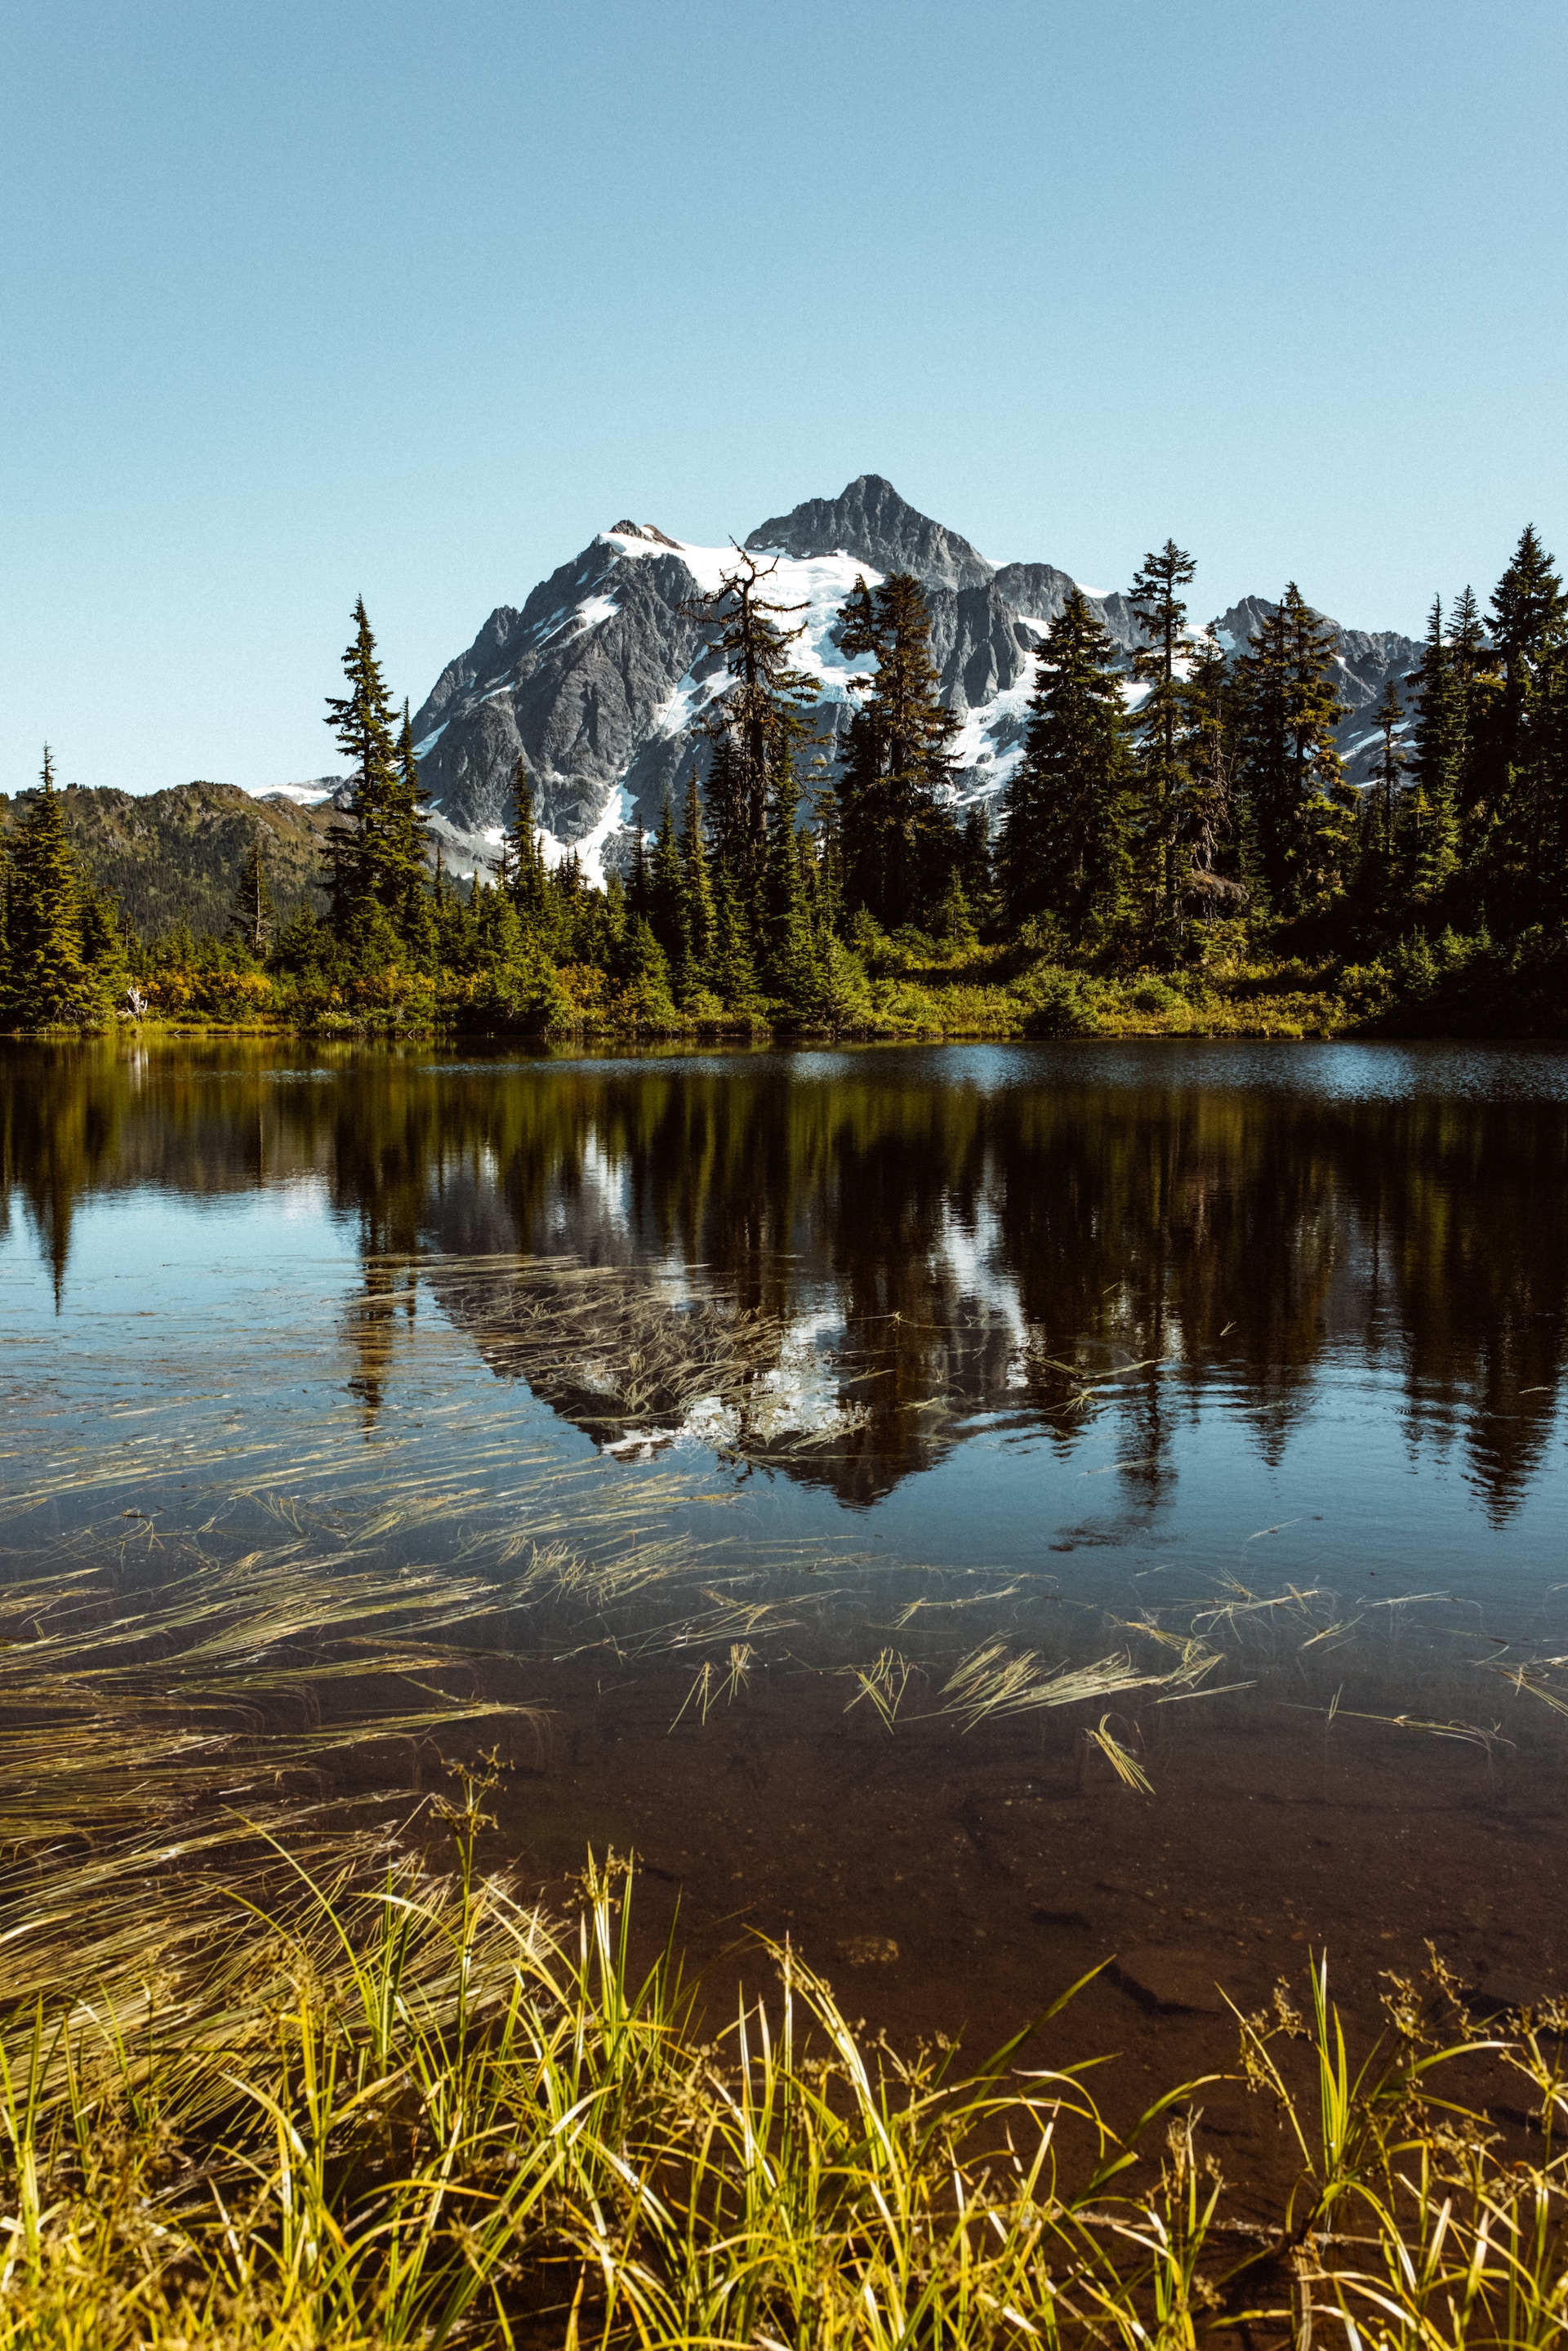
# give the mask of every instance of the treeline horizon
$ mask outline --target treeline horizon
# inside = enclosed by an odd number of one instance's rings
[[[321,904],[277,921],[260,823],[235,880],[226,935],[139,936],[73,848],[47,751],[39,789],[0,859],[0,1017],[9,1028],[101,1027],[120,1015],[507,1029],[544,1036],[599,1026],[653,1034],[767,1026],[874,1032],[902,987],[908,1018],[980,1032],[1071,1033],[1119,1007],[1194,1015],[1265,985],[1271,969],[1314,986],[1333,1026],[1474,989],[1501,1011],[1557,973],[1568,902],[1568,591],[1531,527],[1483,611],[1471,589],[1433,605],[1419,664],[1375,709],[1370,781],[1352,784],[1334,736],[1347,712],[1334,687],[1335,632],[1291,582],[1245,644],[1229,652],[1188,616],[1195,559],[1170,540],[1145,558],[1128,595],[1142,634],[1128,659],[1075,589],[1038,645],[1024,745],[996,805],[958,799],[955,716],[942,702],[925,590],[912,574],[857,583],[838,615],[841,650],[868,661],[833,757],[814,724],[821,682],[793,664],[800,610],[767,594],[772,567],[741,551],[716,590],[687,605],[728,678],[702,722],[708,744],[653,833],[634,832],[628,872],[592,884],[573,850],[547,865],[526,762],[517,760],[512,819],[489,872],[463,884],[442,871],[405,705],[396,712],[361,600],[327,720],[350,766],[348,808],[329,835]]]

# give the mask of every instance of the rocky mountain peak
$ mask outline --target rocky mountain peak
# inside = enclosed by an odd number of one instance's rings
[[[713,749],[706,725],[726,677],[692,606],[732,569],[735,549],[678,541],[653,525],[623,518],[534,589],[521,607],[497,606],[467,650],[448,664],[414,720],[415,748],[451,862],[465,854],[488,870],[500,828],[510,820],[517,759],[525,760],[549,857],[575,849],[591,878],[623,861],[635,832],[657,825],[666,798],[678,798],[694,766],[702,779]],[[991,563],[967,540],[914,508],[883,475],[862,474],[834,498],[812,498],[753,530],[746,549],[778,557],[773,592],[801,616],[792,657],[817,686],[814,723],[830,757],[855,707],[855,681],[840,643],[838,613],[860,570],[875,577],[906,570],[924,583],[942,694],[961,725],[954,747],[959,799],[996,800],[1021,756],[1036,648],[1075,585],[1069,573],[1045,561]],[[1399,634],[1338,630],[1335,684],[1346,708],[1337,737],[1355,781],[1364,779],[1376,737],[1369,716],[1388,679],[1405,680],[1420,648]],[[1124,653],[1138,641],[1137,621],[1124,594],[1082,590]],[[1217,624],[1227,653],[1241,650],[1270,605],[1246,597]]]
[[[778,551],[799,560],[843,554],[884,574],[895,571],[912,572],[927,586],[956,590],[985,586],[997,569],[966,540],[913,507],[885,477],[869,473],[852,481],[836,499],[808,499],[786,515],[767,520],[744,541],[748,551]]]
[[[654,526],[623,519],[612,525],[608,536],[617,538],[631,538],[652,542],[679,552],[681,544]]]

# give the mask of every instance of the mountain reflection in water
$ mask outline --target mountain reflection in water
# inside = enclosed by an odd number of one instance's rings
[[[1543,1468],[1557,1414],[1568,1332],[1568,1058],[1552,1050],[1245,1045],[896,1049],[607,1061],[445,1059],[434,1051],[172,1043],[149,1047],[9,1048],[0,1064],[0,1216],[19,1203],[48,1260],[58,1299],[70,1280],[73,1217],[85,1199],[142,1190],[189,1202],[309,1180],[358,1231],[364,1285],[343,1317],[353,1392],[372,1418],[423,1290],[484,1355],[604,1445],[662,1444],[682,1432],[865,1506],[945,1458],[976,1429],[1031,1431],[1065,1446],[1108,1414],[1128,1494],[1155,1501],[1173,1479],[1173,1441],[1212,1394],[1244,1418],[1260,1458],[1275,1462],[1333,1365],[1368,1366],[1391,1384],[1413,1454],[1458,1446],[1494,1523],[1514,1510]]]

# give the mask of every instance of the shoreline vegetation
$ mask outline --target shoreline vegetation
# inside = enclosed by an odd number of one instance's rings
[[[646,1662],[683,1639],[655,1590],[701,1569],[632,1551],[601,1525],[595,1557],[554,1539],[500,1583],[375,1571],[397,1497],[352,1521],[267,1489],[274,1542],[224,1562],[208,1520],[196,1545],[153,1552],[151,1516],[112,1543],[84,1530],[45,1578],[11,1583],[3,1601],[7,1926],[0,1948],[0,2334],[5,2349],[391,2351],[391,2346],[670,2351],[997,2351],[1030,2343],[1134,2351],[1341,2343],[1375,2351],[1554,2346],[1568,2317],[1568,2011],[1477,2001],[1435,1949],[1420,1975],[1384,1974],[1376,2032],[1345,2020],[1320,1949],[1253,2010],[1231,2004],[1232,2061],[1125,2105],[1116,2061],[1064,2057],[1062,2020],[1111,1955],[978,2043],[897,2045],[851,2016],[808,1950],[753,1935],[728,2014],[703,2008],[673,1933],[661,1948],[636,1933],[636,1857],[589,1852],[572,1898],[550,1905],[508,1865],[491,1806],[548,1728],[541,1709],[486,1696],[531,1614],[546,1644],[613,1631]],[[1267,2171],[1226,2177],[1222,2094],[1255,2098],[1279,2127]],[[1101,1699],[1009,1687],[991,1701],[1093,1717]],[[879,1663],[858,1677],[889,1735],[906,1692]],[[1152,1801],[1107,1748],[1099,1770],[1112,1804]],[[318,1516],[348,1541],[346,1562],[314,1557]],[[1192,1660],[1166,1644],[1155,1678],[1179,1681]],[[703,1737],[708,1698],[670,1729]]]
[[[378,2350],[395,2346],[638,2346],[638,2351],[895,2351],[895,2346],[1107,2346],[1171,2351],[1208,2342],[1302,2346],[1322,2338],[1385,2351],[1556,2344],[1568,2316],[1561,2014],[1476,2019],[1446,1973],[1385,1987],[1386,2032],[1372,2050],[1348,2047],[1322,1958],[1238,2026],[1238,2075],[1276,2112],[1293,2180],[1263,2218],[1256,2193],[1237,2198],[1204,2137],[1202,2097],[1216,2077],[1173,2085],[1129,2126],[1107,2118],[1114,2073],[1049,2063],[1051,2028],[1075,1986],[983,2063],[943,2046],[900,2053],[846,2017],[829,1983],[789,1947],[758,1947],[756,1972],[774,1980],[715,2033],[696,2011],[673,1945],[648,1968],[632,1963],[632,1865],[588,1857],[579,1918],[557,1920],[476,1862],[486,1782],[463,1770],[438,1807],[455,1845],[447,1868],[391,1847],[377,1876],[296,1874],[134,1989],[61,1988],[5,2028],[6,2244],[0,2257],[0,2341],[7,2345]],[[1529,2115],[1515,2155],[1489,2119],[1486,2097]]]
[[[488,872],[456,880],[442,868],[405,704],[400,726],[361,601],[328,720],[351,770],[313,883],[292,872],[281,920],[266,826],[252,821],[223,935],[178,925],[144,938],[92,873],[46,752],[40,789],[17,799],[0,834],[0,1027],[23,1034],[153,1026],[375,1037],[498,1035],[540,1042],[1168,1036],[1568,1037],[1568,593],[1532,529],[1525,530],[1484,614],[1472,591],[1433,607],[1422,659],[1401,693],[1391,684],[1364,744],[1370,780],[1353,785],[1335,741],[1334,636],[1291,583],[1238,648],[1188,622],[1193,559],[1172,542],[1146,556],[1129,593],[1143,637],[1127,662],[1076,590],[1041,636],[1021,748],[995,804],[961,799],[955,715],[941,703],[925,596],[912,575],[856,586],[839,615],[841,650],[859,661],[853,709],[829,758],[816,680],[792,666],[794,610],[768,597],[769,566],[737,549],[734,569],[690,607],[728,682],[708,706],[704,749],[655,831],[623,836],[619,871],[589,874],[573,850],[548,861],[524,759]]]

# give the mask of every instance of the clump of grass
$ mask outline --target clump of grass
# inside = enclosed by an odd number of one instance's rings
[[[116,1970],[180,1933],[209,1932],[231,1909],[235,1891],[257,1892],[276,1870],[268,1838],[287,1832],[309,1859],[329,1865],[377,1850],[382,1832],[351,1820],[421,1786],[434,1738],[463,1731],[537,1738],[539,1712],[485,1696],[483,1625],[498,1605],[494,1585],[434,1572],[381,1575],[308,1556],[295,1545],[224,1564],[213,1560],[131,1593],[110,1573],[81,1568],[0,1595],[0,2000],[43,1989],[78,1970]]]
[[[920,1670],[910,1659],[890,1646],[884,1646],[868,1667],[847,1668],[858,1686],[855,1694],[846,1704],[846,1714],[863,1702],[869,1703],[886,1729],[892,1732],[911,1681]]]
[[[1568,2313],[1564,2162],[1552,2141],[1568,2109],[1552,2019],[1434,2042],[1416,1988],[1395,1986],[1391,2042],[1354,2061],[1319,1963],[1306,2021],[1282,1995],[1273,2014],[1239,2019],[1245,2070],[1279,2113],[1299,2157],[1297,2179],[1273,2220],[1232,2217],[1220,2172],[1203,2148],[1197,2083],[1176,2086],[1118,2135],[1076,2069],[1025,2064],[1025,2034],[966,2076],[948,2049],[904,2056],[851,2026],[828,1984],[788,1948],[758,1951],[775,1981],[716,2041],[701,2038],[674,1951],[633,1969],[626,1866],[589,1864],[577,1921],[555,1922],[476,1865],[486,1787],[468,1777],[449,1811],[456,1860],[443,1873],[394,1858],[378,1882],[279,1865],[293,1888],[267,1907],[235,1905],[224,1935],[171,1943],[156,1973],[72,1982],[9,2016],[0,2032],[0,2346],[190,2347],[564,2345],[703,2351],[998,2351],[1025,2344],[1172,2351],[1205,2341],[1310,2342],[1314,2320],[1379,2351],[1556,2343]],[[1443,2095],[1445,2072],[1463,2058],[1530,2085],[1540,2131],[1529,2161],[1506,2161],[1479,2112]]]
[[[1013,1654],[1000,1638],[983,1643],[958,1661],[943,1687],[944,1711],[961,1717],[967,1730],[990,1718],[1070,1705],[1149,1685],[1160,1677],[1139,1671],[1124,1652],[1075,1667],[1065,1667],[1042,1675],[1039,1657],[1032,1650]]]
[[[1108,1762],[1120,1783],[1136,1794],[1154,1794],[1153,1783],[1144,1767],[1131,1750],[1111,1730],[1112,1714],[1103,1714],[1097,1726],[1085,1728],[1082,1734],[1083,1763],[1091,1752],[1098,1753]]]

